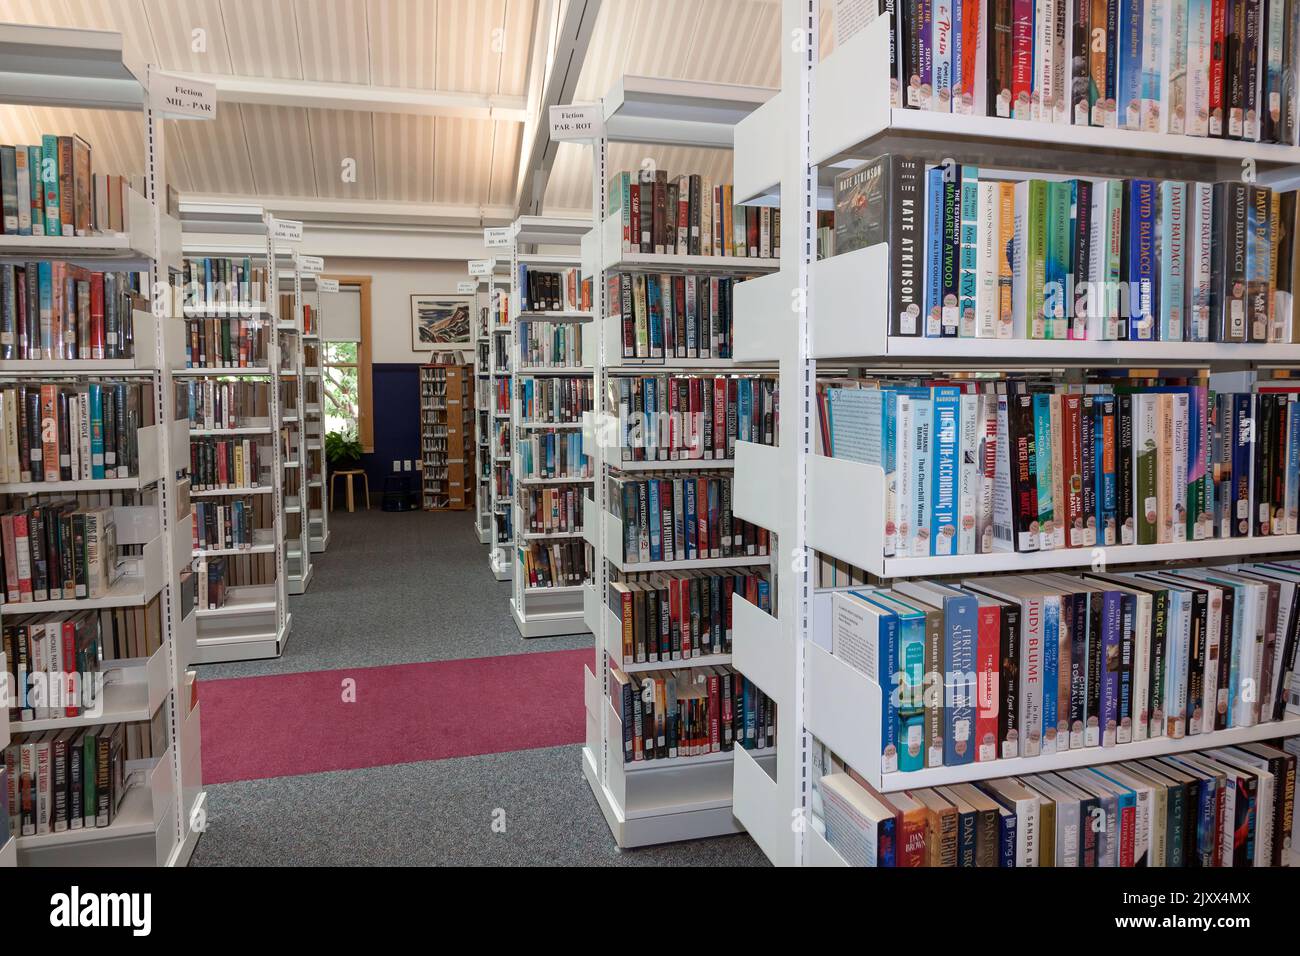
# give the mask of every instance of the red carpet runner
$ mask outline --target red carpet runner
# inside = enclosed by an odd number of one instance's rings
[[[208,784],[415,762],[579,743],[585,736],[582,663],[592,664],[591,648],[449,661],[209,681],[201,681],[203,781]],[[354,702],[345,702],[344,680],[355,680]]]

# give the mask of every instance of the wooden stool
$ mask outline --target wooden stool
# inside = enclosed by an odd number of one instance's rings
[[[337,478],[346,478],[346,497],[347,509],[349,513],[354,512],[354,493],[353,476],[360,476],[363,482],[365,497],[366,510],[369,510],[369,498],[368,477],[364,469],[348,469],[332,472],[330,476],[331,480],[330,510],[334,510],[336,499],[334,483]]]

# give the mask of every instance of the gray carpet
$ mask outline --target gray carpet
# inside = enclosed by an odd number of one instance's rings
[[[378,509],[350,514],[337,511],[331,515],[331,538],[327,553],[312,556],[316,566],[307,593],[288,599],[293,624],[283,656],[275,660],[208,665],[199,669],[202,680],[469,658],[594,646],[591,635],[523,640],[510,613],[511,583],[496,581],[488,567],[488,548],[477,541],[471,512],[428,512],[386,513]]]
[[[619,851],[581,771],[581,747],[568,746],[215,785],[208,788],[208,827],[191,858],[193,866],[318,865],[766,865],[762,851],[745,835]],[[290,599],[293,630],[284,655],[277,660],[200,667],[200,679],[242,677],[593,647],[591,635],[528,640],[520,638],[509,610],[510,585],[493,579],[469,513],[388,513],[375,511],[333,515],[329,551],[319,556],[308,594]],[[493,830],[493,813],[504,810],[505,833]]]
[[[191,859],[194,866],[502,865],[519,866],[736,866],[767,865],[766,857],[746,835],[619,851],[580,769],[580,747],[550,748],[220,785],[208,789],[208,826]],[[504,822],[504,833],[493,830],[494,814]]]

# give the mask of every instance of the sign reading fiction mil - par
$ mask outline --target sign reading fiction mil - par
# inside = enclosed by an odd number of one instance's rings
[[[581,141],[594,139],[603,134],[603,112],[600,104],[553,105],[549,109],[550,135],[551,141]]]
[[[217,110],[216,85],[212,83],[160,72],[150,72],[150,96],[153,109],[172,119],[215,119]]]

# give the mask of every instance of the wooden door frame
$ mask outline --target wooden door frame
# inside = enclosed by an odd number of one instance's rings
[[[364,453],[374,453],[373,427],[372,356],[371,329],[371,291],[372,275],[330,275],[325,277],[337,280],[341,286],[358,286],[360,294],[360,329],[361,339],[358,349],[358,389],[359,393],[358,438]]]

